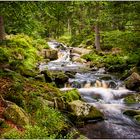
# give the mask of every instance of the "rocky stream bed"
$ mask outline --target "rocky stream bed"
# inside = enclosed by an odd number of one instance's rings
[[[131,94],[133,97],[139,93],[134,90],[130,90],[126,89],[126,85],[116,76],[106,72],[105,68],[101,68],[99,69],[95,67],[91,69],[88,65],[84,60],[80,59],[80,55],[83,53],[77,49],[75,52],[73,48],[68,48],[64,45],[53,41],[48,43],[51,48],[55,50],[59,50],[59,56],[57,60],[53,60],[46,64],[44,63],[40,64],[39,69],[42,71],[47,68],[50,72],[64,72],[68,74],[68,78],[63,81],[62,79],[60,86],[60,91],[65,91],[73,89],[77,89],[83,101],[74,101],[68,104],[69,110],[71,110],[74,116],[77,116],[77,120],[76,127],[82,134],[88,138],[116,138],[125,139],[125,138],[129,139],[140,138],[140,126],[137,120],[139,120],[140,116],[140,104],[128,104],[124,101],[126,97],[131,98]],[[133,83],[129,85],[134,87],[133,82],[130,80],[136,78],[136,80],[138,76],[135,72],[131,77],[127,78],[127,83]],[[82,52],[88,53],[90,50],[84,51]],[[96,115],[92,112],[96,112],[97,111]]]

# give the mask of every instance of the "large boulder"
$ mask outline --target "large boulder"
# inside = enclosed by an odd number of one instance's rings
[[[6,119],[11,121],[20,126],[30,125],[29,124],[29,117],[25,111],[21,108],[15,104],[13,103],[14,104],[9,104],[5,110],[4,109],[3,115]]]
[[[125,84],[126,88],[130,89],[131,90],[140,91],[140,75],[138,73],[134,72],[125,80]]]
[[[95,120],[93,119],[98,120],[103,120],[104,118],[104,116],[102,112],[101,112],[96,108],[95,107],[88,104],[84,102],[79,100],[74,100],[76,101],[73,101],[69,103],[68,104],[68,111],[72,113],[71,114],[75,117],[76,117],[76,120]]]

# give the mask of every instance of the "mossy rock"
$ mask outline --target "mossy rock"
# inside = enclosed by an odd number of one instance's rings
[[[73,90],[65,91],[62,95],[62,96],[66,102],[71,102],[75,100],[81,100],[81,97],[77,89],[71,89]]]
[[[107,69],[108,67],[107,71],[110,72],[121,72],[125,70],[126,69],[126,65],[119,64],[115,64],[109,65],[111,64],[106,64]]]
[[[68,76],[63,72],[54,72],[53,71],[52,76],[57,87],[61,88],[65,86],[64,85],[67,81],[68,83]]]
[[[140,75],[138,73],[134,72],[125,80],[125,84],[126,88],[130,89],[131,90],[140,91]]]
[[[9,106],[5,109],[3,114],[6,119],[9,120],[10,120],[16,124],[20,126],[24,126],[29,124],[29,117],[25,111],[21,108],[17,106],[17,105],[13,103],[14,104],[7,105]]]
[[[104,118],[104,117],[103,113],[93,106],[90,105],[84,102],[79,100],[74,100],[76,101],[73,101],[69,103],[68,104],[68,111],[71,112],[72,116],[77,119],[74,121],[78,121],[85,120],[83,121],[88,120],[103,120]]]
[[[131,116],[132,117],[136,115],[140,115],[140,110],[127,110],[122,113],[128,116]]]
[[[54,107],[60,110],[67,110],[67,105],[68,103],[73,101],[76,100],[80,100],[81,98],[80,94],[79,93],[76,89],[72,89],[74,90],[66,91],[63,93],[61,93],[60,97],[54,97]]]
[[[139,115],[135,115],[134,117],[134,121],[135,119],[140,125],[140,113]]]
[[[124,102],[128,104],[140,103],[140,93],[132,95],[131,95],[124,98]]]
[[[58,51],[53,49],[44,49],[42,54],[44,54],[44,58],[47,59],[45,58],[52,60],[54,60],[58,59]]]

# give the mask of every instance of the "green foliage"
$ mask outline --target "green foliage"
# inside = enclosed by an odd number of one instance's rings
[[[0,48],[0,63],[4,62],[8,62],[8,56],[6,50],[4,50],[1,46]]]
[[[32,124],[35,124],[32,126],[27,126],[25,130],[19,134],[18,131],[11,132],[7,133],[4,134],[4,138],[24,138],[22,139],[31,138],[62,138],[61,131],[66,131],[69,125],[67,121],[66,122],[66,117],[62,115],[59,111],[49,107],[43,103],[41,99],[39,98],[43,98],[44,100],[49,99],[53,101],[54,99],[52,98],[57,97],[61,97],[62,93],[56,88],[54,87],[50,84],[46,84],[46,83],[25,78],[21,76],[14,77],[15,74],[12,74],[10,84],[4,92],[5,94],[0,93],[1,94],[2,94],[5,100],[11,101],[15,103],[24,109],[29,115],[31,119]],[[6,74],[3,74],[3,77],[0,78],[4,78],[4,76],[7,76]],[[4,81],[4,83],[1,83],[2,85],[8,82]],[[1,79],[2,82],[5,79]]]
[[[91,61],[93,64],[94,65],[99,66],[99,68],[102,63],[102,66],[109,67],[118,67],[125,66],[125,69],[129,69],[133,66],[134,66],[139,63],[140,56],[139,53],[140,52],[139,49],[135,49],[134,51],[127,50],[129,51],[124,51],[120,50],[120,52],[117,52],[117,50],[114,50],[114,52],[112,48],[112,51],[106,53],[102,52],[98,53],[97,52],[93,52],[89,54],[84,55],[83,58],[87,60],[87,61]]]
[[[13,129],[9,131],[4,133],[2,136],[4,139],[20,139],[21,137],[20,132],[19,132],[15,129]]]
[[[4,65],[8,61],[12,69],[17,71],[22,72],[25,70],[30,69],[30,70],[34,68],[35,68],[36,64],[37,61],[41,59],[37,54],[37,48],[34,47],[33,39],[26,35],[22,34],[17,34],[19,35],[13,35],[7,36],[6,45],[4,46],[0,46],[1,55],[0,56],[1,61]]]
[[[46,40],[41,38],[37,38],[37,39],[33,41],[33,45],[40,50],[44,48],[44,49],[48,49],[49,47]]]
[[[101,33],[101,37],[103,38],[101,43],[103,44],[102,47],[102,49],[110,49],[114,47],[126,49],[124,50],[128,50],[128,49],[130,50],[134,48],[132,47],[136,47],[139,46],[140,42],[139,40],[139,36],[137,32],[133,33],[135,32],[130,31],[126,31],[114,30],[115,31],[103,32]]]
[[[40,127],[36,125],[32,126],[26,126],[26,129],[23,136],[22,135],[22,139],[54,139],[55,137],[54,138],[55,134],[54,136],[52,135],[50,136],[46,128]]]
[[[40,127],[36,125],[32,126],[30,125],[25,127],[25,132],[19,132],[18,130],[14,129],[10,130],[10,131],[3,134],[2,137],[6,139],[44,139],[42,138],[47,139],[53,139],[55,138],[55,134],[53,135],[49,135],[47,130],[44,128]]]
[[[75,136],[79,136],[80,135],[80,139],[82,139],[81,135],[79,133],[76,129],[75,129],[71,131],[63,138],[68,139],[74,139]]]
[[[46,108],[44,109],[39,109],[36,113],[35,117],[37,122],[40,127],[45,127],[46,129],[51,135],[54,134],[58,135],[61,130],[62,132],[62,130],[67,128],[68,125],[66,124],[65,117],[58,111],[50,108],[46,106]]]
[[[79,93],[76,89],[72,89],[74,90],[67,91],[62,94],[62,96],[66,102],[70,102],[75,100],[79,100],[81,98]]]
[[[68,45],[70,45],[70,41],[71,37],[69,34],[65,34],[63,35],[60,37],[59,37],[58,41]]]

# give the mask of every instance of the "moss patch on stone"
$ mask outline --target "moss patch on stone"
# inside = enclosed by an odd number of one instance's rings
[[[69,103],[68,104],[68,110],[75,119],[74,121],[80,121],[84,120],[82,121],[89,120],[99,120],[97,119],[103,120],[104,118],[104,116],[102,112],[100,111],[95,107],[88,104],[84,102],[79,100],[74,100],[76,101],[73,101]]]
[[[140,115],[140,110],[127,110],[122,113],[124,114],[132,117],[136,115]]]
[[[81,97],[78,91],[76,90],[78,89],[71,89],[73,90],[65,91],[62,95],[62,96],[66,102],[71,102],[75,100],[80,100],[81,98]]]
[[[29,123],[29,117],[25,111],[21,108],[19,107],[15,104],[12,104],[8,106],[5,110],[3,114],[6,119],[10,120],[16,124],[22,126],[28,125]]]
[[[132,95],[131,95],[124,98],[124,102],[128,104],[139,103],[140,103],[140,93]]]

